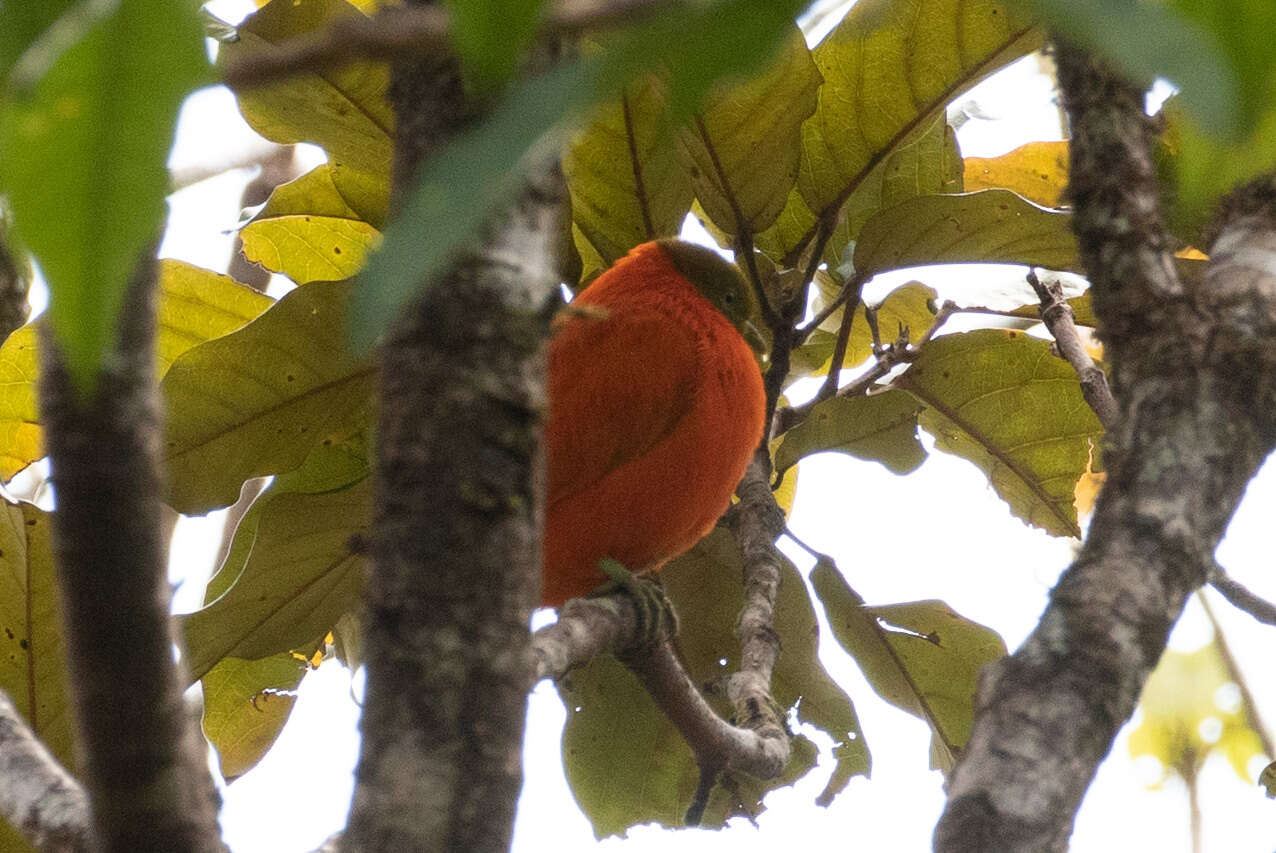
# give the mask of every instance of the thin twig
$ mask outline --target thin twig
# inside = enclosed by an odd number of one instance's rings
[[[1244,585],[1230,577],[1221,566],[1215,564],[1209,571],[1208,581],[1230,604],[1248,614],[1261,623],[1276,626],[1276,606],[1252,592]]]
[[[1056,279],[1044,284],[1033,269],[1027,273],[1027,280],[1040,300],[1040,317],[1055,340],[1057,351],[1077,372],[1083,397],[1095,413],[1106,430],[1113,429],[1119,417],[1119,407],[1112,393],[1103,370],[1096,365],[1085,348],[1075,323],[1073,310],[1064,297],[1060,283]]]
[[[333,69],[359,60],[386,60],[419,58],[451,49],[450,15],[443,5],[391,6],[380,10],[371,16],[349,15],[338,18],[327,27],[237,56],[223,67],[223,82],[237,90],[265,84],[298,74]],[[671,0],[620,0],[596,3],[562,2],[547,17],[541,31],[547,35],[570,36],[593,30],[611,28],[656,15],[676,4]]]
[[[779,436],[805,420],[817,404],[833,397],[854,397],[867,393],[872,386],[899,365],[916,360],[923,346],[933,338],[948,319],[961,310],[952,301],[946,301],[936,314],[932,325],[916,344],[910,344],[907,329],[902,329],[899,339],[887,345],[882,345],[875,334],[874,350],[877,360],[869,370],[846,385],[831,392],[827,381],[811,400],[801,405],[777,409],[772,419],[772,437]],[[876,328],[874,312],[866,307],[866,315],[872,327]]]
[[[1244,675],[1232,653],[1221,626],[1203,590],[1198,590],[1196,596],[1213,628],[1215,641],[1230,678],[1236,685],[1240,693],[1243,706],[1252,728],[1258,735],[1265,754],[1269,756],[1276,754],[1276,749],[1264,723],[1259,715],[1258,708]]]

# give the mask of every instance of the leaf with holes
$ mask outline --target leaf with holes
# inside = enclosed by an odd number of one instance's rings
[[[912,366],[892,383],[910,393],[926,406],[918,422],[936,437],[936,448],[973,461],[989,478],[991,485],[1019,518],[1056,536],[1080,536],[1074,503],[1076,483],[1085,472],[1104,430],[1082,396],[1076,374],[1068,363],[1051,354],[1049,342],[1016,331],[984,330],[940,337],[927,343]]]
[[[1148,787],[1160,787],[1173,772],[1191,782],[1211,754],[1222,753],[1238,776],[1245,782],[1251,782],[1250,762],[1264,754],[1262,738],[1256,729],[1255,711],[1237,685],[1220,647],[1216,640],[1190,653],[1166,650],[1149,678],[1140,697],[1141,722],[1130,734],[1128,748],[1131,757],[1152,756],[1161,764],[1161,775]]]
[[[823,559],[811,571],[811,581],[837,640],[854,659],[875,691],[887,701],[925,721],[932,729],[931,766],[948,773],[954,765],[956,754],[968,742],[973,726],[973,702],[980,667],[1007,654],[1005,646],[997,632],[959,616],[941,600],[868,607],[847,584],[837,566]]]

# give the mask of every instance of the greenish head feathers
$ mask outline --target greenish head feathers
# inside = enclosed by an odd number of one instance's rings
[[[752,289],[738,268],[709,248],[671,238],[657,241],[676,270],[688,280],[727,317],[752,347],[760,353],[764,347],[764,341],[752,321],[758,314],[756,299]]]

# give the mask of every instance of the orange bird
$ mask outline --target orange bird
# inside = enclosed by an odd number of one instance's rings
[[[652,571],[692,546],[707,533],[729,505],[730,498],[762,436],[765,407],[764,389],[754,353],[742,332],[761,342],[748,320],[753,295],[737,269],[710,250],[672,239],[640,244],[579,294],[560,318],[548,349],[549,413],[545,439],[548,475],[544,541],[543,604],[552,607],[589,592],[605,582],[598,561],[609,556],[634,572]]]

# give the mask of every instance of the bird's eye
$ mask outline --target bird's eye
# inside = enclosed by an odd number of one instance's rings
[[[733,292],[727,292],[724,296],[724,301],[729,304],[733,302],[735,297]]]

